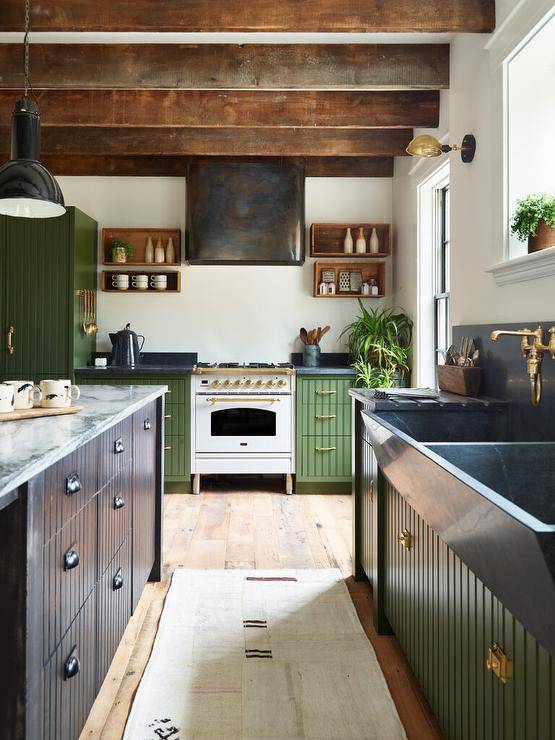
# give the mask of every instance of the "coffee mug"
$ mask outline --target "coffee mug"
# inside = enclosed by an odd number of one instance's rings
[[[112,276],[112,286],[117,288],[119,290],[127,290],[129,287],[129,275],[125,274],[118,274]]]
[[[13,385],[6,383],[0,383],[0,413],[8,413],[14,411],[14,401],[15,391]]]
[[[148,275],[144,275],[140,274],[141,275],[132,275],[132,286],[138,290],[148,290]]]
[[[150,277],[150,286],[156,290],[160,290],[161,291],[166,290],[167,286],[167,275],[155,275]]]
[[[13,386],[14,392],[14,403],[15,409],[29,409],[40,402],[42,398],[42,393],[39,387],[35,385],[32,381],[17,380],[15,381],[5,381],[5,383]]]
[[[42,397],[41,406],[47,408],[61,408],[71,406],[71,402],[77,400],[80,396],[80,389],[75,385],[71,384],[71,380],[54,380],[48,379],[40,382],[40,389],[42,393]]]

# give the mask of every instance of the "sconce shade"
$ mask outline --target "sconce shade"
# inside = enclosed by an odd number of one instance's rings
[[[46,218],[59,216],[65,214],[65,206],[62,192],[56,180],[38,160],[40,148],[40,118],[38,108],[35,102],[25,97],[17,101],[12,116],[11,145],[11,159],[0,168],[0,214],[18,217]]]
[[[428,135],[421,135],[414,138],[409,144],[406,149],[408,154],[415,157],[428,158],[441,156],[444,152],[440,143],[435,137]]]

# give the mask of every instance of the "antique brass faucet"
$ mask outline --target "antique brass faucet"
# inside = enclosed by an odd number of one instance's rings
[[[542,378],[541,369],[544,352],[549,352],[551,358],[555,360],[555,326],[549,329],[549,341],[547,345],[543,343],[543,328],[539,325],[537,329],[533,331],[527,328],[512,331],[498,330],[493,331],[490,336],[492,341],[498,341],[502,335],[517,336],[521,338],[521,349],[526,359],[529,378],[530,382],[531,402],[534,406],[538,406],[541,400],[542,390]]]

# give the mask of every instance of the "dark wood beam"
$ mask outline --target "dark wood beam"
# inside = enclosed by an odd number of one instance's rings
[[[231,2],[227,0],[173,0],[169,2],[154,2],[150,0],[103,0],[95,3],[88,0],[53,0],[47,3],[34,3],[32,7],[32,28],[37,31],[210,32],[492,32],[495,24],[495,0],[346,0],[278,0],[257,0],[253,2]],[[19,0],[3,0],[0,30],[7,31],[23,30],[23,3]]]
[[[206,128],[56,127],[42,130],[42,154],[93,155],[170,156],[179,155],[214,156],[337,156],[359,157],[404,155],[406,146],[412,137],[412,129],[306,129],[260,128],[256,129],[236,128]],[[0,139],[4,151],[8,150],[9,129],[3,126]]]
[[[249,44],[243,45],[217,44],[31,44],[32,83],[36,89],[147,89],[151,88],[191,90],[214,89],[246,89],[403,90],[441,89],[449,86],[449,44]],[[0,48],[0,88],[21,89],[23,85],[21,69],[21,45],[4,43]],[[154,3],[157,8],[172,3]],[[300,5],[310,5],[294,0]]]
[[[251,91],[85,90],[47,90],[36,92],[43,126],[86,126],[247,127],[407,128],[412,127],[437,127],[439,123],[439,91],[405,92]],[[14,91],[0,90],[0,121],[8,121],[14,104]]]
[[[190,157],[91,156],[46,155],[41,162],[56,176],[70,175],[93,176],[176,176],[185,177],[189,163],[204,161],[215,161],[216,158]],[[276,157],[255,158],[236,157],[232,158],[220,157],[216,160],[285,163],[289,162],[304,165],[306,177],[393,177],[393,158],[387,157],[322,157],[292,158]]]

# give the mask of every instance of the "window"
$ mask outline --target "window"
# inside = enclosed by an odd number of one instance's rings
[[[450,317],[450,195],[449,184],[435,190],[435,202],[436,216],[434,220],[437,225],[434,253],[434,333],[435,341],[434,364],[445,364],[445,354],[451,343]]]

